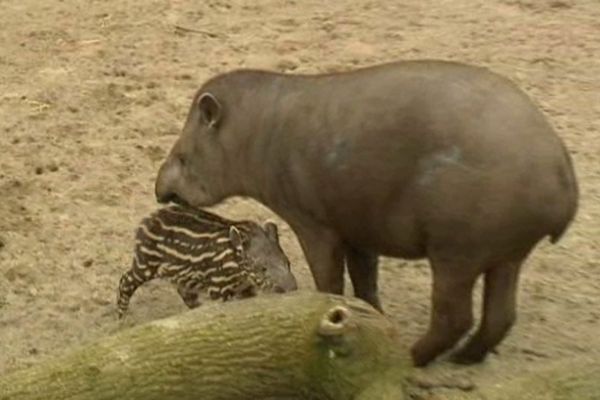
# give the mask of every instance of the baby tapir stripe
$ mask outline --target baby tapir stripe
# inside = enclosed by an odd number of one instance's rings
[[[134,252],[131,268],[123,274],[120,280],[117,299],[118,314],[121,318],[128,309],[130,300],[136,289],[146,282],[158,278],[166,279],[175,285],[180,296],[188,307],[193,308],[200,304],[199,293],[203,291],[212,299],[226,300],[251,296],[260,291],[283,292],[296,289],[296,281],[291,271],[288,258],[280,247],[276,225],[268,223],[263,227],[252,221],[232,221],[206,211],[178,205],[171,205],[158,210],[143,219],[136,230]]]

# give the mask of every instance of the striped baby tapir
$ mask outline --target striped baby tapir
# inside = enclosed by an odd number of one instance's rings
[[[227,300],[254,296],[260,292],[285,292],[297,290],[296,280],[291,270],[289,260],[280,245],[277,224],[268,221],[262,226],[252,221],[232,221],[207,211],[176,205],[172,205],[159,209],[143,219],[136,230],[132,268],[123,274],[120,280],[117,299],[118,315],[121,319],[128,308],[130,300],[136,289],[146,282],[158,278],[166,279],[175,285],[181,298],[190,309],[200,305],[199,295],[203,292],[212,300]]]

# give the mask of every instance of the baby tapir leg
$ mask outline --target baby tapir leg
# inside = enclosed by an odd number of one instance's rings
[[[190,308],[196,308],[201,304],[199,300],[199,294],[197,290],[193,290],[187,289],[185,285],[179,284],[181,285],[177,285],[177,290],[179,295],[186,305]]]
[[[128,308],[130,300],[136,290],[144,283],[155,278],[154,275],[150,269],[143,269],[138,266],[134,259],[131,269],[123,274],[120,280],[117,299],[118,317],[122,318]]]
[[[123,274],[120,280],[117,299],[118,315],[119,318],[122,318],[128,308],[130,300],[134,293],[140,285],[144,283],[144,281],[138,280],[131,270]]]

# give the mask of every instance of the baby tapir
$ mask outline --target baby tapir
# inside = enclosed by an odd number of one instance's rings
[[[415,365],[425,365],[460,342],[473,325],[473,286],[480,276],[485,280],[482,322],[470,340],[455,353],[454,361],[465,363],[479,362],[502,341],[517,317],[517,289],[521,267],[537,244],[546,237],[555,243],[567,231],[577,212],[579,194],[575,170],[565,145],[534,101],[511,81],[485,68],[438,60],[413,60],[381,64],[338,73],[308,75],[237,69],[210,78],[198,90],[190,106],[185,125],[156,178],[156,195],[158,202],[180,202],[206,208],[234,195],[256,199],[284,219],[296,234],[319,291],[343,294],[345,269],[351,278],[354,294],[381,310],[378,289],[378,256],[418,259],[427,258],[432,270],[431,311],[428,331],[411,347]]]
[[[258,291],[267,292],[287,292],[297,289],[296,279],[291,271],[289,261],[279,244],[277,226],[269,221],[262,227],[251,221],[231,221],[209,212],[182,206],[173,205],[162,208],[143,219],[137,230],[134,256],[131,269],[121,276],[117,301],[119,319],[126,313],[131,296],[140,285],[155,278],[165,278],[177,286],[178,293],[189,308],[195,308],[200,304],[199,292],[204,290],[212,300],[251,297]]]

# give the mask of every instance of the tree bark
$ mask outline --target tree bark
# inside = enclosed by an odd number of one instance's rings
[[[0,378],[0,400],[227,400],[262,399],[295,400],[359,400],[403,399],[405,378],[411,369],[407,353],[400,345],[397,330],[390,321],[365,303],[357,299],[311,292],[296,292],[283,295],[267,295],[245,300],[206,305],[175,316],[130,328],[82,347],[62,356]],[[394,393],[393,397],[380,397],[383,392]],[[377,380],[385,376],[384,383]]]

